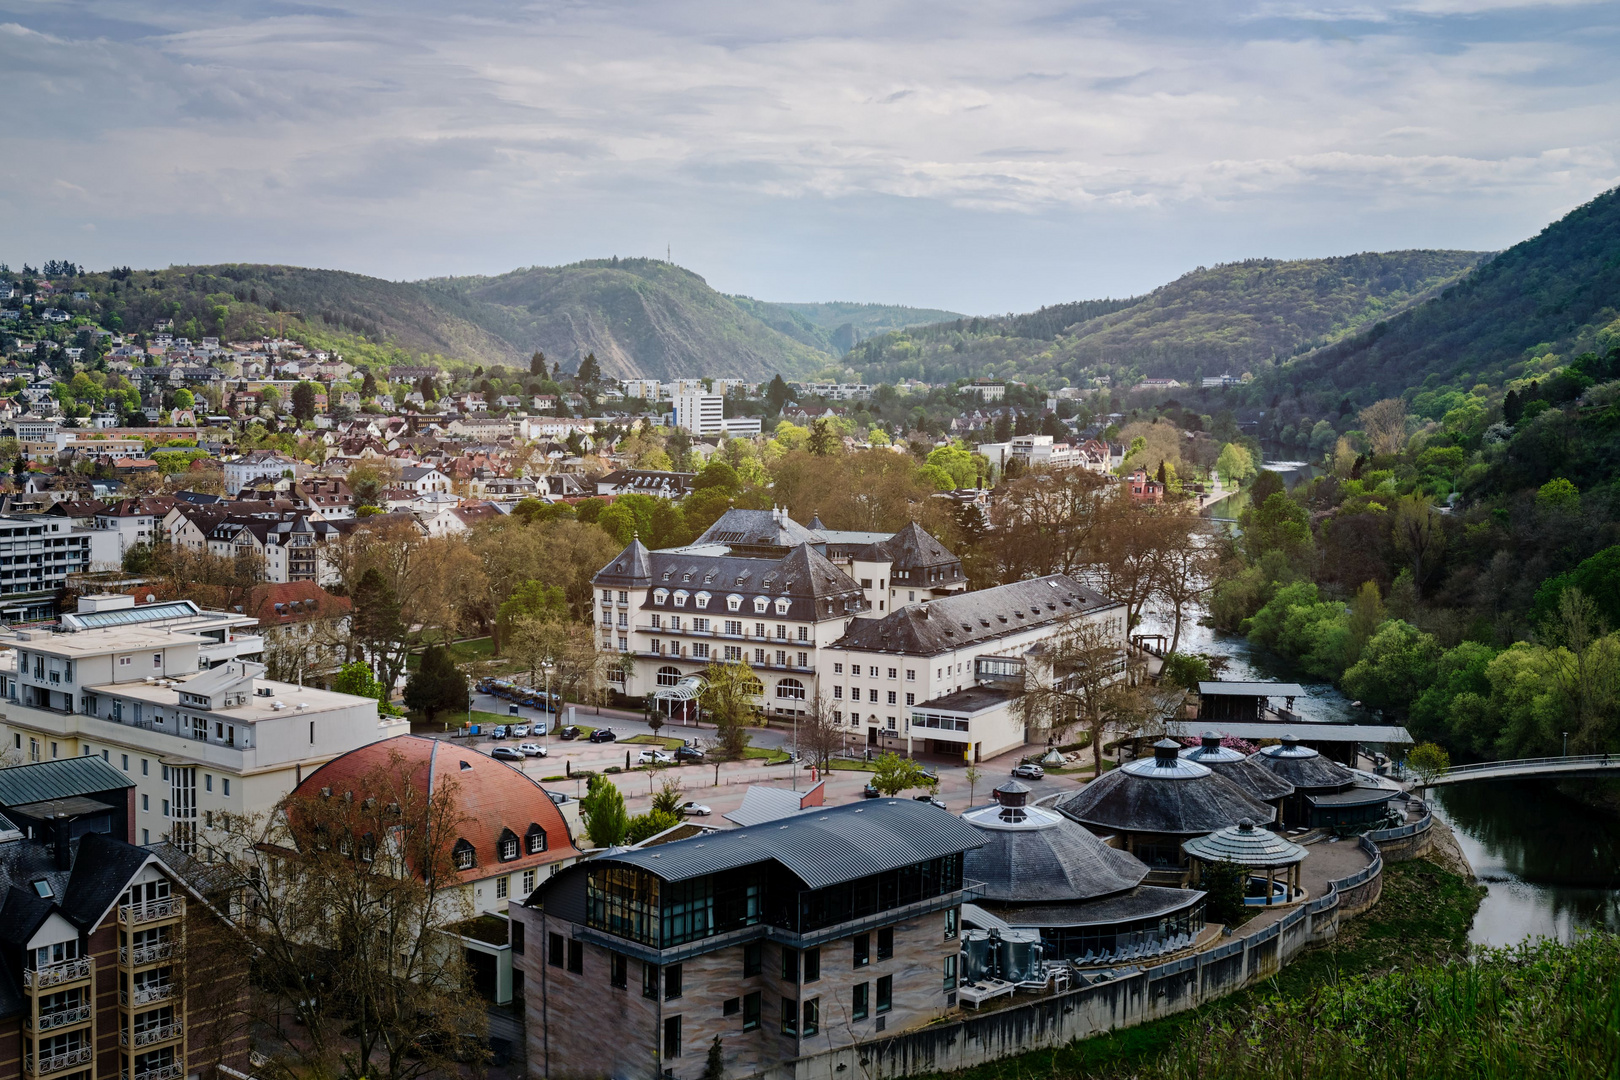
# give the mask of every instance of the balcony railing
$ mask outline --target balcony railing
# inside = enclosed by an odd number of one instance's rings
[[[181,916],[184,912],[184,898],[177,896],[162,899],[146,901],[140,904],[124,905],[119,908],[119,922],[125,925],[137,925]]]
[[[94,1056],[94,1047],[86,1045],[46,1057],[35,1058],[32,1053],[25,1055],[25,1072],[35,1076],[46,1076],[92,1063]]]
[[[24,974],[24,984],[26,989],[37,989],[49,987],[90,977],[92,969],[92,961],[86,958],[57,963],[36,969],[25,969]]]
[[[25,1022],[35,1030],[45,1032],[87,1021],[93,1015],[93,1008],[89,1004],[41,1014],[38,1018],[37,1025],[34,1024],[31,1016],[25,1016]]]
[[[132,1037],[129,1029],[120,1029],[120,1039],[122,1046],[140,1048],[180,1038],[184,1031],[183,1021],[176,1020],[168,1023],[135,1031]]]
[[[133,991],[120,990],[120,1003],[125,1006],[134,1005],[146,1005],[166,1000],[173,996],[176,984],[170,983],[148,984]]]
[[[171,958],[174,950],[172,942],[160,942],[135,947],[119,946],[119,961],[122,966],[139,966],[162,962]]]
[[[176,1080],[184,1074],[184,1065],[178,1062],[132,1073],[127,1071],[121,1072],[121,1080]]]

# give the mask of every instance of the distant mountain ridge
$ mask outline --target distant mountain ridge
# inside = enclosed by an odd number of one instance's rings
[[[1468,272],[1486,256],[1478,252],[1417,250],[1301,260],[1254,259],[1195,270],[1142,297],[1064,303],[1022,315],[956,320],[880,335],[855,347],[844,360],[871,382],[913,377],[934,381],[982,375],[1016,378],[1065,378],[1078,385],[1089,374],[1194,378],[1204,375],[1256,373],[1420,303]]]
[[[861,341],[895,330],[966,317],[960,313],[937,309],[855,302],[798,303],[763,301],[740,295],[729,295],[729,299],[768,325],[797,340],[834,355],[843,355]]]

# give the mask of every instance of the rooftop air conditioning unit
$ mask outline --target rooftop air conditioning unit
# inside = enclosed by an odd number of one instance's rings
[[[150,676],[146,676],[143,680],[146,684],[150,685],[156,683],[155,677]]]
[[[273,702],[271,706],[273,710],[282,710],[286,707],[285,703],[278,700]]]

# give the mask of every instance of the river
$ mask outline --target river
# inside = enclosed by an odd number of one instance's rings
[[[1532,937],[1555,937],[1566,941],[1576,931],[1601,927],[1620,932],[1620,820],[1565,796],[1551,782],[1472,782],[1436,789],[1434,801],[1438,815],[1452,827],[1463,850],[1487,891],[1469,937],[1481,945],[1510,945]],[[1220,678],[1300,681],[1298,673],[1241,637],[1223,634],[1194,622],[1183,626],[1181,650],[1224,657],[1227,663]],[[1330,684],[1301,682],[1309,697],[1295,700],[1295,710],[1310,720],[1372,720]],[[1152,615],[1143,621],[1148,632],[1169,632],[1169,627]]]

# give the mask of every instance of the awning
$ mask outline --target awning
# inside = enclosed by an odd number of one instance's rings
[[[700,676],[692,675],[681,678],[674,686],[659,687],[653,696],[658,700],[689,701],[698,698],[706,687],[706,681]]]

